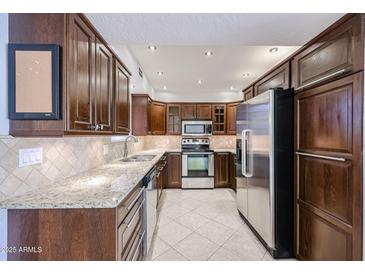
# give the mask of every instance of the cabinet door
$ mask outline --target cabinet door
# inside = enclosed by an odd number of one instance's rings
[[[115,132],[120,133],[129,133],[129,75],[122,65],[116,60],[115,63],[115,121]]]
[[[361,128],[362,124],[361,113],[363,82],[363,76],[361,72],[297,94],[295,98],[295,130],[297,134],[295,147],[297,152],[296,161],[296,187],[297,241],[297,257],[304,260],[361,260],[362,213],[361,206],[362,180],[361,148],[362,136]]]
[[[168,166],[168,178],[166,187],[169,188],[181,188],[181,153],[169,153],[168,156],[167,160]]]
[[[193,120],[191,119],[196,119],[196,104],[182,104],[181,107],[181,111],[182,119]]]
[[[225,188],[229,187],[229,153],[215,153],[214,158],[214,166],[215,171],[214,182],[214,187],[217,188]]]
[[[230,103],[232,104],[227,104],[227,134],[236,134],[236,110],[239,103]]]
[[[230,187],[236,192],[236,173],[236,155],[231,153],[230,156],[229,164],[230,168],[229,175]]]
[[[68,32],[67,41],[68,45],[67,50],[67,92],[66,90],[67,97],[66,101],[67,109],[67,130],[74,131],[89,131],[95,129],[93,118],[93,104],[92,100],[95,87],[95,35],[77,14],[69,14],[67,18],[67,26]]]
[[[196,107],[196,119],[201,120],[210,120],[212,119],[212,115],[211,104],[197,104]]]
[[[181,106],[178,104],[167,104],[167,134],[180,134],[181,132]]]
[[[291,63],[287,62],[281,66],[270,73],[262,79],[257,82],[254,86],[254,96],[256,96],[272,88],[282,88],[286,89],[290,87],[290,64]]]
[[[150,120],[151,126],[151,134],[156,135],[163,135],[167,132],[165,127],[166,123],[165,119],[166,115],[166,104],[152,101],[150,108],[150,112],[151,122]]]
[[[148,116],[149,103],[149,99],[148,95],[132,94],[132,125],[133,135],[138,136],[146,136],[149,132]]]
[[[98,130],[111,133],[113,129],[112,128],[112,101],[113,97],[112,94],[113,88],[112,84],[113,68],[113,58],[112,54],[102,43],[99,39],[96,39],[96,66],[95,71],[96,75],[95,100],[95,124],[98,125]]]
[[[324,36],[318,41],[313,44],[299,54],[295,56],[292,62],[292,71],[293,87],[296,89],[305,89],[333,79],[347,73],[362,70],[364,57],[363,56],[362,20],[362,17],[359,13]]]
[[[213,130],[213,134],[220,135],[225,134],[226,132],[226,105],[224,104],[213,104],[212,106]]]
[[[246,101],[254,97],[254,87],[252,86],[243,91],[243,101]]]

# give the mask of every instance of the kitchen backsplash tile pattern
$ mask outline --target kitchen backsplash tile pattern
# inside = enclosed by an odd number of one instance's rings
[[[122,156],[124,151],[124,142],[111,142],[111,137],[75,137],[53,138],[22,138],[0,137],[0,199],[2,199],[21,194],[44,185],[54,184],[61,180],[104,164]],[[43,163],[41,164],[18,168],[18,150],[26,148],[35,148],[38,147],[43,147]],[[141,150],[144,146],[142,138],[137,144],[130,140],[128,146],[130,152]],[[104,147],[106,144],[108,153],[104,155]]]

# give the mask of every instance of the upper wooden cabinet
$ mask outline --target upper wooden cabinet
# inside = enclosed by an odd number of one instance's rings
[[[112,117],[113,103],[113,58],[112,54],[98,38],[96,40],[96,61],[95,74],[96,72],[95,85],[95,123],[99,128],[99,130],[110,133],[113,131]]]
[[[116,60],[114,69],[115,73],[115,101],[114,99],[115,105],[115,132],[120,133],[129,133],[129,75],[123,66]]]
[[[88,131],[96,129],[95,120],[93,117],[95,109],[93,107],[93,98],[95,87],[95,35],[92,31],[78,15],[74,14],[69,14],[67,19],[67,42],[68,40],[67,49],[67,85],[66,96],[67,114],[66,112],[67,125],[66,130],[75,131]]]
[[[347,73],[358,71],[363,69],[363,50],[362,15],[355,15],[344,23],[326,34],[299,54],[295,56],[292,62],[292,77],[293,87],[298,90],[302,90],[335,78]]]
[[[256,83],[254,85],[254,95],[256,96],[272,88],[282,88],[286,89],[290,87],[290,64],[291,63],[287,62],[281,66],[277,68]]]
[[[150,130],[150,107],[151,101],[147,94],[132,94],[132,125],[133,135],[138,136],[145,136],[149,134]]]
[[[244,90],[243,91],[243,101],[246,101],[254,97],[254,88],[255,87],[251,86],[250,87]]]
[[[179,104],[168,104],[166,105],[167,117],[167,134],[180,134],[181,132],[181,105]]]
[[[153,100],[150,106],[150,119],[151,129],[150,127],[151,134],[156,135],[162,135],[166,133],[166,104],[159,102],[155,102]]]
[[[212,109],[211,104],[197,104],[196,107],[196,119],[201,120],[211,120],[212,118]]]
[[[182,104],[181,107],[181,115],[182,119],[191,120],[196,118],[196,104]]]
[[[226,104],[213,104],[212,107],[212,114],[213,122],[212,120],[213,131],[212,133],[217,135],[221,135],[226,133]]]
[[[231,103],[227,104],[227,110],[226,129],[226,133],[229,134],[236,134],[236,112],[237,106],[240,104],[237,102],[235,103]]]

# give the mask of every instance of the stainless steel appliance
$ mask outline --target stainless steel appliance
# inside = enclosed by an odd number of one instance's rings
[[[212,121],[182,121],[182,135],[187,136],[208,136],[212,135]]]
[[[257,96],[243,103],[237,107],[237,188],[237,207],[242,216],[261,241],[275,258],[293,257],[293,226],[294,222],[293,215],[293,187],[294,183],[293,174],[293,90],[272,89]]]
[[[156,226],[157,218],[157,207],[158,193],[157,191],[156,168],[153,168],[143,179],[143,183],[146,190],[145,222],[146,226],[146,233],[145,239],[146,243],[144,253],[146,256],[150,248],[154,231]]]
[[[214,151],[209,149],[209,138],[182,138],[182,188],[214,188]]]

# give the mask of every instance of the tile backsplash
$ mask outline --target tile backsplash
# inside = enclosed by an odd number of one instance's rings
[[[102,165],[122,156],[124,151],[124,142],[111,142],[111,137],[75,137],[53,138],[22,138],[0,137],[0,199],[18,195],[45,185],[54,184],[63,179]],[[18,154],[19,149],[43,147],[43,163],[35,165],[18,168],[19,159]],[[143,139],[138,143],[128,142],[128,148],[130,152],[134,152],[143,148]],[[108,153],[104,156],[104,146],[107,146]]]
[[[97,167],[123,156],[124,148],[124,142],[112,142],[110,137],[74,137],[52,138],[24,138],[0,137],[0,199],[3,199],[21,194],[36,189],[41,186],[56,184],[61,180]],[[156,149],[180,149],[182,136],[172,136],[140,136],[138,144],[131,141],[128,142],[128,149],[130,153],[136,152],[141,150]],[[42,147],[43,151],[43,160],[42,164],[23,167],[18,167],[19,159],[19,149],[33,148]],[[211,148],[235,148],[235,136],[210,136]],[[104,146],[107,146],[108,153],[104,155]]]

